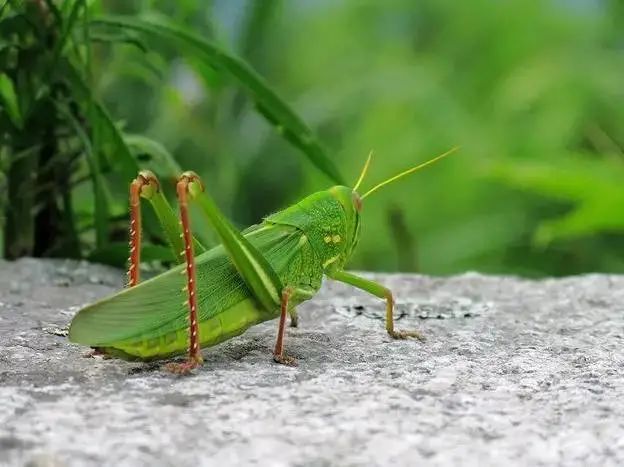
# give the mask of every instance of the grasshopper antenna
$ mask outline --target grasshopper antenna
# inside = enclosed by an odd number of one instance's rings
[[[363,195],[361,197],[362,200],[368,196],[382,187],[391,183],[401,178],[419,170],[425,167],[434,163],[458,150],[461,147],[456,146],[442,154],[416,166],[406,170],[378,184],[369,190]],[[363,173],[367,170],[368,164],[370,160],[370,155],[369,160],[365,166]],[[359,179],[363,178],[363,174],[362,175]]]
[[[357,189],[363,180],[367,172],[372,158],[373,153],[372,149],[369,153],[366,161],[362,171],[353,189],[353,191],[357,191]]]

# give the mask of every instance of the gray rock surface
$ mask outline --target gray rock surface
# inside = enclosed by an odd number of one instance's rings
[[[622,276],[591,275],[557,280],[533,281],[469,274],[445,279],[410,275],[374,275],[395,292],[400,328],[421,328],[428,341],[392,341],[383,330],[383,302],[340,284],[327,283],[318,297],[300,308],[300,328],[287,330],[286,350],[300,361],[296,368],[273,364],[271,357],[277,323],[265,323],[234,339],[204,352],[206,363],[191,377],[176,377],[161,370],[159,365],[82,357],[88,349],[68,343],[62,331],[79,307],[120,287],[124,273],[101,266],[67,261],[39,261],[28,259],[12,263],[0,262],[0,465],[60,466],[73,465],[148,466],[255,465],[296,466],[355,465],[615,465],[624,465],[624,280]]]

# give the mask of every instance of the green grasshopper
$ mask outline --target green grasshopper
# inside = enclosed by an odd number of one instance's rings
[[[240,232],[221,213],[195,173],[186,171],[179,177],[176,187],[180,215],[179,220],[163,194],[156,176],[148,171],[141,171],[130,187],[130,252],[127,289],[81,309],[73,319],[69,331],[70,341],[93,347],[96,352],[127,359],[154,360],[188,352],[188,359],[183,363],[169,363],[167,369],[176,373],[188,373],[203,362],[201,348],[215,345],[240,334],[254,325],[280,316],[273,356],[277,363],[295,364],[294,359],[284,354],[285,319],[290,316],[292,327],[297,325],[296,305],[313,297],[320,289],[323,276],[352,285],[386,301],[386,330],[393,339],[423,338],[417,331],[395,330],[393,319],[394,298],[390,290],[383,285],[343,270],[359,241],[362,201],[380,188],[441,159],[458,148],[449,151],[380,183],[361,196],[357,192],[372,159],[370,154],[354,187],[335,186],[308,196],[296,204],[267,217],[260,223]],[[180,265],[151,279],[139,283],[141,240],[140,197],[149,200]],[[189,201],[196,201],[223,243],[207,251],[192,234],[188,210]]]

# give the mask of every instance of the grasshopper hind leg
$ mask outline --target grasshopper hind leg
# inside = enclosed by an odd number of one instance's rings
[[[195,295],[196,287],[193,245],[187,207],[190,200],[195,201],[206,216],[218,235],[225,250],[241,277],[260,306],[270,313],[281,306],[280,325],[274,355],[276,360],[285,363],[293,363],[283,354],[283,341],[286,316],[288,312],[289,304],[295,304],[301,299],[310,298],[316,290],[296,287],[284,287],[277,273],[262,253],[225,218],[205,189],[204,185],[194,172],[186,172],[178,179],[177,190],[183,234],[183,254],[186,260],[189,318],[189,357],[186,363],[169,365],[168,369],[177,373],[187,373],[202,362],[199,346],[197,301]]]
[[[187,302],[189,310],[189,341],[188,358],[186,362],[180,363],[171,363],[166,365],[166,369],[177,374],[186,374],[203,363],[203,359],[200,348],[199,328],[197,308],[195,262],[193,244],[193,240],[188,210],[188,184],[195,180],[196,175],[189,173],[185,173],[179,179],[176,188],[179,203],[181,224],[182,224],[182,236],[184,243],[184,248],[182,252],[185,258],[186,266],[187,285],[185,289],[188,294],[188,298]]]
[[[141,171],[135,179],[131,182],[129,193],[130,222],[129,235],[129,246],[128,269],[127,274],[128,278],[127,287],[134,287],[139,283],[140,277],[141,233],[141,209],[140,198],[145,191],[159,190],[159,183],[155,175],[149,171]],[[92,347],[92,350],[83,356],[87,358],[92,358],[98,356],[102,356],[108,359],[108,354],[104,349],[97,347]]]
[[[130,254],[128,260],[128,281],[127,286],[132,287],[138,284],[140,274],[139,270],[140,266],[141,244],[141,208],[140,199],[146,192],[159,191],[159,183],[155,175],[149,171],[141,171],[133,181],[130,186],[129,200],[130,208],[130,221],[129,242]]]

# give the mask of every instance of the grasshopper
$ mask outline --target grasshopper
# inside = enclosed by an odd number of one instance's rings
[[[367,172],[371,159],[370,153],[354,187],[337,186],[311,194],[292,206],[264,218],[262,222],[239,232],[219,210],[195,172],[185,172],[178,178],[176,190],[179,207],[179,220],[162,193],[160,183],[152,172],[142,170],[130,186],[130,251],[127,287],[118,293],[81,309],[73,319],[69,331],[69,341],[93,347],[95,352],[126,359],[152,360],[167,358],[187,351],[189,357],[183,363],[169,363],[165,368],[174,373],[186,374],[204,362],[200,348],[210,347],[240,334],[253,325],[279,317],[278,331],[273,353],[274,361],[294,366],[295,360],[284,353],[285,323],[289,315],[292,327],[297,325],[296,305],[311,298],[319,291],[324,276],[354,286],[386,301],[386,332],[395,339],[423,338],[418,331],[395,330],[393,318],[394,299],[391,291],[383,285],[343,270],[360,238],[360,216],[363,200],[382,187],[441,159],[457,149],[453,148],[445,153],[385,180],[361,195],[357,191]],[[180,264],[168,271],[146,281],[138,282],[141,248],[141,197],[149,201]],[[191,201],[197,204],[219,236],[221,244],[207,251],[192,234],[188,206]]]

